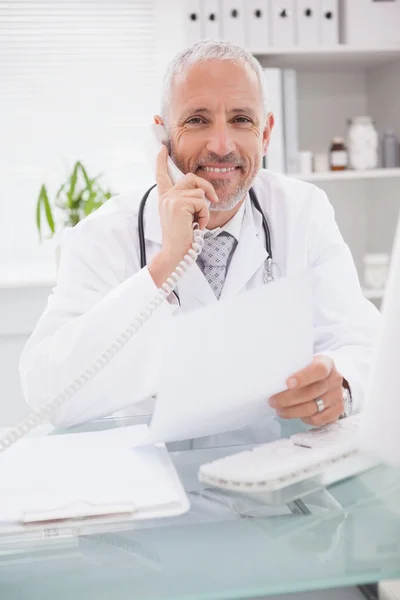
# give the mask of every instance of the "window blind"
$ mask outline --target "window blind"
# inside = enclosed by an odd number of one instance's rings
[[[7,219],[7,231],[0,231],[0,258],[2,262],[24,262],[32,251],[39,253],[34,217],[34,207],[41,183],[46,182],[50,190],[57,189],[76,160],[82,160],[92,174],[104,173],[104,182],[116,193],[144,185],[149,177],[143,154],[143,141],[147,126],[158,109],[156,58],[156,0],[0,0],[0,178],[2,182],[0,216]],[[4,250],[14,255],[5,258]]]

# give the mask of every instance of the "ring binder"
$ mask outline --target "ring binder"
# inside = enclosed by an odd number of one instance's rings
[[[269,2],[266,0],[246,0],[246,6],[245,23],[246,29],[245,33],[246,45],[252,49],[257,50],[265,50],[271,45],[271,35],[270,31],[271,23],[271,11]]]
[[[272,45],[276,47],[295,46],[295,39],[294,0],[271,0]]]
[[[318,11],[319,7],[318,0],[297,0],[296,31],[296,36],[297,44],[301,46],[317,46],[319,42],[319,15]]]
[[[190,45],[200,40],[203,36],[203,30],[202,8],[200,0],[188,0],[185,6],[185,12],[186,10],[185,19],[186,43]]]
[[[203,6],[204,32],[205,38],[220,39],[221,35],[220,18],[220,8],[218,0],[203,0]]]
[[[223,39],[228,40],[234,43],[244,46],[245,44],[245,19],[244,17],[246,9],[243,0],[222,0],[221,8],[222,22],[222,29]]]

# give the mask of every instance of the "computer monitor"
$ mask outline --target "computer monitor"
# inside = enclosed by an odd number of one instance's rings
[[[382,328],[377,348],[374,366],[371,371],[371,377],[360,427],[360,439],[361,449],[379,460],[390,465],[400,467],[400,217],[399,219],[393,249],[389,276],[382,306],[383,320]]]

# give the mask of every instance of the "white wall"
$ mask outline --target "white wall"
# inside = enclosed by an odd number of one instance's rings
[[[23,23],[24,12],[11,6],[9,10],[16,23],[6,23],[4,41],[8,61],[0,60],[0,178],[1,182],[0,211],[0,266],[45,263],[52,260],[51,249],[39,244],[35,223],[35,204],[41,184],[45,182],[53,195],[77,159],[82,160],[92,175],[102,172],[104,185],[116,193],[125,192],[153,181],[142,151],[146,128],[159,108],[159,79],[167,61],[180,43],[179,28],[180,2],[161,2],[157,0],[107,0],[101,3],[86,2],[74,3],[73,10],[62,0],[56,0],[39,11],[26,7],[22,10],[29,14]]]

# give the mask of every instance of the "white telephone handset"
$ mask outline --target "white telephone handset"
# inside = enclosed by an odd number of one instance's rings
[[[146,151],[147,155],[147,159],[153,173],[156,173],[156,162],[157,154],[159,153],[161,144],[168,146],[168,139],[166,131],[163,125],[159,124],[153,124],[151,127],[152,133],[148,136]],[[178,168],[168,155],[167,166],[168,173],[173,184],[175,185],[184,175]]]
[[[162,144],[166,145],[168,147],[169,143],[167,134],[164,126],[160,124],[153,124],[151,127],[152,133],[149,135],[146,146],[146,151],[148,162],[154,174],[156,171],[156,160]],[[184,175],[178,168],[168,155],[167,162],[167,168],[169,176],[174,186]],[[209,207],[211,203],[206,196],[206,201]]]
[[[4,451],[43,421],[47,420],[54,410],[59,408],[79,391],[105,367],[116,356],[152,315],[155,311],[174,290],[178,282],[184,274],[195,262],[202,249],[204,241],[204,233],[199,229],[198,224],[193,222],[193,240],[192,247],[163,285],[159,288],[154,297],[140,313],[121,333],[110,346],[105,349],[92,363],[61,392],[37,411],[32,413],[18,425],[0,439],[0,453]],[[156,157],[160,150],[160,143],[167,143],[167,136],[163,125],[152,125],[152,130],[147,146],[147,154],[151,169],[155,172]],[[171,158],[168,158],[168,170],[171,180],[174,184],[185,175],[176,167]]]

